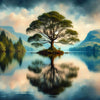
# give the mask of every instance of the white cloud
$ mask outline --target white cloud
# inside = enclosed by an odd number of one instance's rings
[[[26,29],[32,21],[36,19],[38,15],[39,15],[45,12],[45,8],[44,10],[45,6],[46,5],[44,5],[40,6],[38,8],[38,6],[33,9],[34,10],[29,11],[25,9],[21,9],[19,13],[17,15],[15,12],[11,12],[10,14],[5,13],[8,11],[4,12],[0,13],[0,14],[2,17],[0,19],[0,25],[3,26],[10,26],[14,27],[15,31],[17,32],[26,33]],[[44,8],[40,8],[43,7],[44,6]]]
[[[80,17],[80,19],[76,21],[76,20],[73,21],[74,29],[78,31],[79,32],[79,36],[80,40],[82,40],[86,37],[88,32],[93,30],[100,29],[100,24],[96,23],[99,22],[93,19],[95,22],[91,22],[93,23],[86,21],[89,20],[87,17]]]
[[[25,9],[21,9],[19,12],[19,13],[16,14],[15,12],[7,13],[7,11],[1,12],[0,13],[1,18],[0,19],[0,25],[9,26],[13,26],[16,32],[20,32],[25,34],[26,33],[26,29],[33,20],[34,20],[40,15],[45,12],[52,11],[50,10],[55,10],[61,13],[62,14],[68,19],[72,20],[73,24],[75,30],[78,31],[80,40],[83,40],[86,36],[89,31],[92,30],[96,29],[100,29],[100,24],[99,22],[100,18],[100,14],[97,13],[97,14],[91,16],[90,18],[86,16],[80,16],[78,12],[74,12],[73,14],[69,14],[69,11],[70,7],[63,4],[56,5],[52,6],[50,6],[44,3],[45,4],[41,4],[37,6],[33,9],[29,10],[29,11]],[[80,17],[79,18],[79,19],[76,20],[76,16]]]
[[[4,12],[0,12],[0,19],[4,19],[2,18],[6,17],[6,13]]]
[[[23,9],[17,14],[13,12],[8,15],[7,15],[3,18],[0,20],[0,25],[9,26],[13,26],[15,30],[15,31],[25,33],[26,28],[27,28],[31,21],[35,19],[35,17],[36,16],[27,14],[30,13],[25,9]]]

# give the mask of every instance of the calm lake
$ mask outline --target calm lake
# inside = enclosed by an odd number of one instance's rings
[[[0,54],[0,100],[100,100],[100,53],[80,52],[72,52],[68,54],[66,52],[64,55],[55,57],[44,57],[35,53],[27,52],[24,56],[20,56],[20,55],[13,56],[13,54],[7,54],[9,55],[4,54]]]

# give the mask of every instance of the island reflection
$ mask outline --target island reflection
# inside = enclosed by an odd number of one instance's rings
[[[51,63],[47,66],[45,66],[45,64],[41,61],[37,61],[39,60],[32,62],[32,65],[30,66],[28,66],[28,70],[34,73],[34,75],[33,76],[29,74],[27,74],[27,78],[30,82],[31,85],[37,87],[39,91],[40,91],[46,94],[50,94],[49,95],[54,97],[58,95],[65,90],[66,87],[71,87],[72,85],[73,78],[76,78],[78,73],[79,67],[76,66],[72,63],[64,63],[57,65],[54,64],[54,59],[59,56],[55,55],[57,56],[52,55],[54,56],[49,56],[50,62]]]

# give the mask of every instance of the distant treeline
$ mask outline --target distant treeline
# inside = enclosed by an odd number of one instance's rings
[[[100,51],[100,45],[96,44],[95,44],[92,46],[80,47],[70,48],[70,51],[92,51],[90,52]]]
[[[10,38],[9,40],[5,33],[5,31],[2,31],[0,35],[0,52],[8,52],[6,53],[13,52],[19,52],[24,53],[25,51],[25,49],[22,42],[21,38],[20,37],[18,41],[16,41],[18,42],[13,44],[12,40]]]

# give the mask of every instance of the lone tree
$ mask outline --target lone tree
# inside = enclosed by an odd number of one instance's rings
[[[41,14],[43,15],[38,16],[37,20],[34,20],[29,26],[26,30],[27,33],[29,33],[33,31],[34,32],[36,32],[36,34],[35,34],[29,39],[32,39],[27,41],[31,41],[32,40],[38,43],[50,43],[51,45],[51,47],[49,48],[53,48],[54,47],[54,43],[56,39],[57,39],[59,40],[55,42],[59,43],[58,42],[65,44],[72,44],[77,41],[79,41],[78,37],[78,33],[70,28],[74,27],[72,26],[72,22],[71,21],[66,19],[64,16],[59,13],[55,11],[51,11],[51,12]],[[33,37],[36,37],[37,32],[39,35],[40,33],[42,37],[45,37],[43,38],[39,40],[40,39],[36,39]],[[39,37],[41,38],[40,35]],[[59,37],[60,39],[58,39]]]

